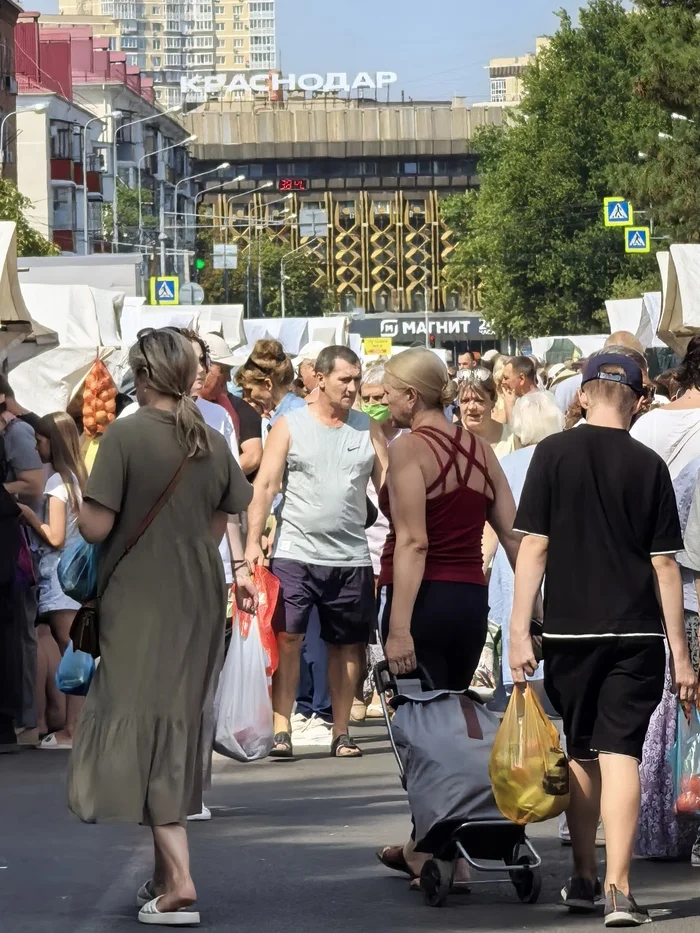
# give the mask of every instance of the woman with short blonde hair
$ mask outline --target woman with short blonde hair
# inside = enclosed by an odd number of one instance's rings
[[[496,384],[489,370],[482,367],[478,367],[472,370],[463,371],[459,383],[460,387],[459,400],[462,426],[489,443],[499,460],[520,446],[516,432],[508,425],[494,419],[493,412],[498,400]]]

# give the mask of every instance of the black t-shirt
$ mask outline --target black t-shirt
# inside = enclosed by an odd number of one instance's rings
[[[656,594],[651,556],[682,551],[683,545],[674,491],[666,463],[653,451],[631,438],[626,431],[584,424],[562,434],[551,436],[537,446],[526,478],[515,523],[517,531],[549,538],[546,569],[544,633],[551,636],[663,634],[661,613]]]
[[[228,392],[227,394],[232,406],[238,415],[240,423],[240,430],[238,438],[239,450],[242,444],[252,439],[262,439],[262,421],[261,417],[253,407],[242,399]]]

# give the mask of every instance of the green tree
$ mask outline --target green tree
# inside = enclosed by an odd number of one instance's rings
[[[121,246],[125,244],[137,244],[139,240],[139,190],[131,188],[124,184],[119,184],[117,191],[117,211],[118,241]],[[146,188],[141,188],[141,210],[142,226],[145,232],[147,242],[151,242],[159,221],[152,213],[153,201],[153,190]],[[103,207],[105,238],[111,242],[113,230],[113,206],[111,202],[106,202]]]
[[[307,317],[322,316],[335,310],[332,293],[325,287],[316,283],[319,271],[319,258],[309,250],[301,250],[285,261],[285,281],[286,315],[292,317]],[[250,282],[251,302],[248,317],[261,317],[259,302],[259,281],[258,268],[260,264],[263,287],[263,302],[262,317],[281,317],[281,262],[289,252],[289,247],[265,235],[260,239],[260,251],[254,240],[250,257]],[[215,304],[224,302],[226,293],[224,272],[213,269],[211,258],[214,239],[209,231],[204,231],[198,238],[197,255],[206,259],[207,264],[199,275],[199,282],[205,290],[205,302]],[[248,306],[248,249],[244,246],[238,253],[238,268],[228,272],[228,293],[230,302]]]
[[[608,230],[602,224],[602,201],[606,195],[627,194],[619,166],[637,164],[638,135],[658,131],[659,111],[635,93],[635,83],[640,67],[646,15],[630,16],[620,0],[592,0],[580,13],[580,26],[575,28],[567,13],[560,13],[560,28],[525,76],[525,98],[504,129],[488,128],[479,133],[473,146],[480,155],[481,188],[477,196],[470,194],[451,199],[444,205],[444,217],[462,234],[446,271],[447,284],[464,288],[477,274],[480,278],[484,314],[499,334],[528,335],[586,332],[599,327],[595,322],[618,277],[646,282],[655,265],[653,257],[626,256],[621,230]]]
[[[26,212],[32,208],[32,202],[19,192],[14,182],[5,178],[0,178],[0,221],[15,221],[17,236],[17,248],[19,256],[43,256],[60,254],[60,250],[57,246],[49,241],[33,228],[25,217]]]

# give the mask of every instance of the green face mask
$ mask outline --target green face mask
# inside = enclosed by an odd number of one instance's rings
[[[365,413],[369,415],[371,419],[381,423],[389,419],[390,415],[388,406],[383,404],[374,402],[370,403],[361,402],[361,410]]]

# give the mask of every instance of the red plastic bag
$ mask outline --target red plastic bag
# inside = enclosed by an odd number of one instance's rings
[[[256,616],[261,640],[268,659],[267,670],[268,677],[272,676],[277,669],[279,660],[276,636],[272,626],[272,622],[278,599],[280,587],[279,581],[268,569],[256,564],[253,574],[253,579],[259,594],[259,604]],[[238,618],[242,636],[246,638],[250,630],[253,617],[248,614],[238,611]]]

